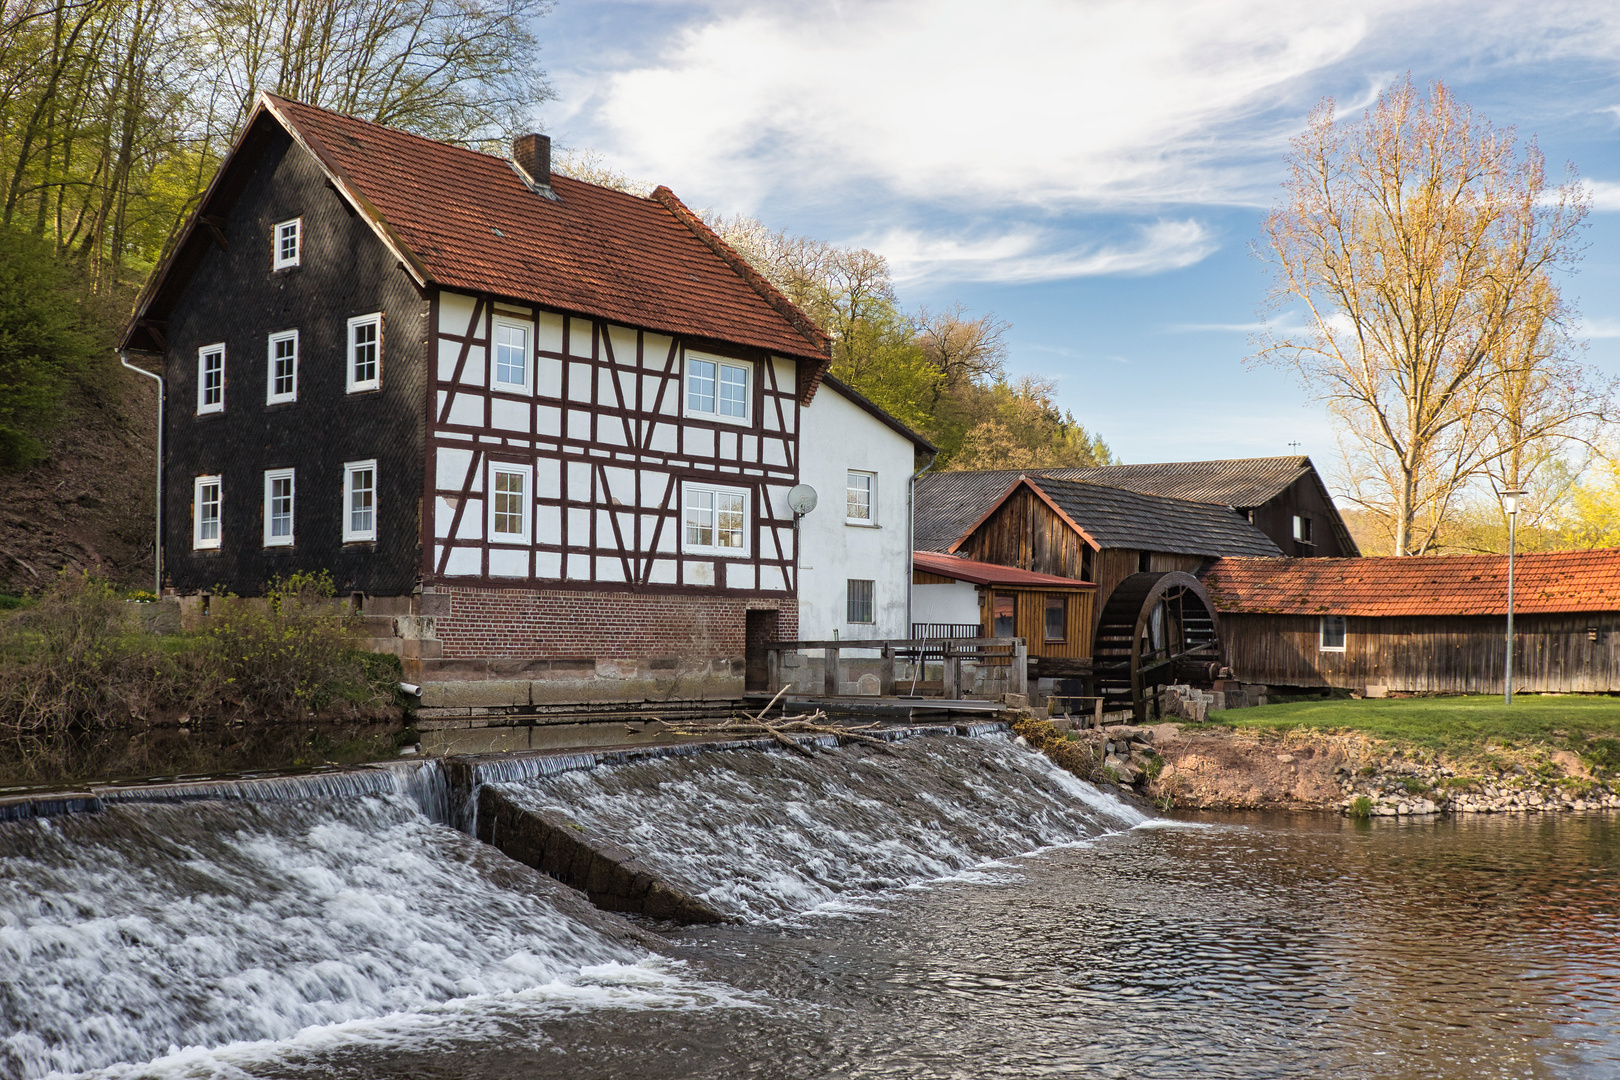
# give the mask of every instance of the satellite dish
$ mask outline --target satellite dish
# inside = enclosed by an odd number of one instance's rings
[[[814,510],[817,504],[817,494],[814,488],[806,484],[800,484],[791,489],[788,495],[788,503],[796,516],[803,516]]]

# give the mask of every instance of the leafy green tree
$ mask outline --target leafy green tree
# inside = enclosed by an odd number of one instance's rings
[[[56,416],[68,378],[89,368],[95,355],[95,338],[86,324],[86,313],[78,295],[82,288],[73,267],[53,257],[52,244],[17,230],[0,227],[0,466],[14,467],[33,463],[44,454],[39,438]]]

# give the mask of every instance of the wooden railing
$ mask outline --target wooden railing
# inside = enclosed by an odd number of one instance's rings
[[[845,639],[772,642],[765,644],[769,686],[774,690],[788,681],[784,676],[783,654],[818,650],[823,654],[822,697],[840,697],[844,654],[853,651],[874,651],[878,653],[879,697],[896,697],[905,684],[897,678],[896,662],[904,659],[917,666],[935,660],[942,664],[942,698],[949,700],[963,699],[963,662],[1007,668],[1007,693],[1028,694],[1028,650],[1024,638],[919,638],[903,639]],[[919,679],[908,680],[914,690],[918,685]]]

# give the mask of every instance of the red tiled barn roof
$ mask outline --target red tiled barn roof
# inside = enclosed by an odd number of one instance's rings
[[[1096,588],[1094,583],[973,560],[950,555],[924,551],[913,551],[913,569],[972,583],[1033,588]]]
[[[1333,614],[1357,616],[1506,615],[1507,557],[1498,555],[1328,559],[1223,558],[1214,561],[1201,576],[1219,611],[1228,613]],[[1522,554],[1515,559],[1515,613],[1531,614],[1620,611],[1620,549]]]

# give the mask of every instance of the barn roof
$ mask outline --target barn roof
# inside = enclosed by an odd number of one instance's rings
[[[1311,476],[1327,506],[1334,506],[1308,455],[1278,457],[1044,469],[968,471],[927,474],[917,480],[915,544],[929,550],[946,550],[994,504],[1016,477],[1025,476],[1072,480],[1168,498],[1248,509],[1265,505],[1305,475]],[[1330,523],[1345,550],[1357,550],[1337,513]]]
[[[1094,583],[973,560],[957,556],[925,551],[913,551],[913,569],[976,584],[997,585],[1013,587],[1046,588],[1097,588]]]
[[[1222,558],[1208,567],[1202,576],[1219,612],[1257,614],[1332,614],[1356,616],[1505,615],[1507,558],[1500,555],[1439,555],[1340,559],[1276,559]],[[1515,611],[1526,615],[1620,610],[1620,549],[1521,554],[1515,560]]]
[[[1071,526],[1098,549],[1122,548],[1190,555],[1236,555],[1275,556],[1283,554],[1273,541],[1238,513],[1225,506],[1159,497],[1091,483],[1045,477],[1021,476],[962,534],[964,539],[1021,486],[1027,486],[1067,520]]]
[[[310,152],[419,283],[491,294],[651,330],[741,345],[820,362],[814,381],[824,374],[829,339],[664,188],[645,198],[560,176],[551,177],[555,200],[533,191],[506,159],[439,142],[265,93],[219,175],[229,172],[256,126],[276,122]],[[209,204],[232,187],[215,179],[187,232],[206,214],[220,211]],[[161,286],[142,297],[129,337],[160,294]],[[167,276],[167,263],[153,279]]]

